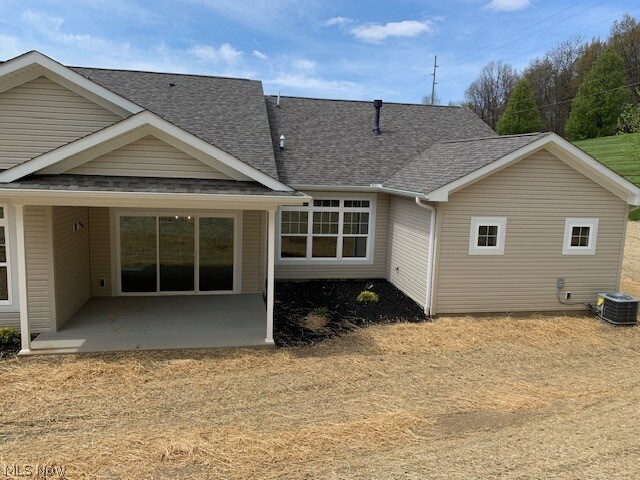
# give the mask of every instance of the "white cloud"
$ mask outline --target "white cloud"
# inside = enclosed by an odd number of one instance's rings
[[[196,45],[189,50],[193,55],[202,60],[207,60],[214,61],[218,60],[218,50],[214,47],[207,45]]]
[[[26,50],[18,38],[1,34],[0,35],[0,60],[7,60],[11,58],[15,57],[25,52]]]
[[[432,24],[427,20],[423,21],[409,20],[398,22],[391,22],[384,24],[371,23],[360,25],[350,29],[350,33],[355,37],[360,40],[371,43],[379,43],[391,37],[415,37],[432,31]]]
[[[308,72],[315,70],[316,64],[316,62],[310,60],[304,59],[298,59],[293,62],[293,66],[298,70],[300,70]]]
[[[241,52],[233,47],[229,43],[225,43],[220,46],[219,51],[220,56],[225,62],[230,63],[234,63],[241,54]]]
[[[531,0],[492,0],[484,7],[493,11],[514,11],[521,10],[527,8],[531,5]]]
[[[353,20],[349,18],[338,16],[339,17],[334,17],[326,21],[323,25],[329,27],[329,26],[340,25],[353,22]]]
[[[227,43],[223,43],[219,48],[209,45],[197,45],[191,48],[190,52],[199,59],[202,60],[215,62],[222,61],[228,64],[235,64],[238,58],[243,53]]]
[[[220,0],[183,0],[183,3],[189,3],[202,5],[216,12],[217,14],[251,26],[253,30],[272,31],[281,29],[283,24],[288,23],[309,15],[311,11],[317,8],[315,4],[322,4],[316,0],[244,0],[240,1]]]
[[[269,58],[267,55],[258,50],[253,50],[252,53],[252,55],[260,59],[261,60],[268,60]]]
[[[283,73],[273,79],[264,81],[265,83],[274,85],[278,87],[287,87],[302,90],[311,90],[327,92],[342,92],[349,91],[351,92],[359,87],[356,83],[348,81],[338,81],[326,80],[321,78],[303,74],[295,74]]]
[[[87,34],[65,33],[62,29],[64,22],[64,18],[50,16],[40,12],[30,10],[26,10],[22,16],[29,26],[46,37],[53,42],[95,51],[104,51],[115,50],[121,52],[129,50],[130,46],[128,43],[116,43],[109,40]]]

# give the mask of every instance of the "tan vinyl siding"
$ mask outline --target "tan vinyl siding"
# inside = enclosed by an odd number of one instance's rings
[[[385,194],[377,194],[377,205],[374,244],[374,260],[372,264],[354,265],[320,265],[316,264],[298,265],[275,265],[275,278],[281,280],[322,279],[350,279],[385,278],[386,274],[387,231],[389,204],[389,196]],[[323,197],[340,196],[340,194],[324,192],[312,192],[312,196]]]
[[[424,307],[426,298],[426,282],[428,266],[430,222],[430,211],[417,205],[413,198],[391,196],[389,206],[388,245],[387,260],[387,277],[389,281],[421,306]]]
[[[19,331],[20,329],[20,316],[19,312],[0,312],[0,328],[9,327],[13,328]],[[31,331],[34,333],[45,331],[49,331],[49,329],[37,331],[32,328]]]
[[[91,277],[90,258],[89,211],[88,207],[54,207],[53,215],[56,297],[56,316],[58,327],[67,321],[91,296],[90,281]],[[73,232],[73,224],[79,222],[85,227]]]
[[[567,291],[571,291],[574,303],[592,301],[598,292],[617,290],[627,208],[623,201],[570,167],[546,151],[541,151],[452,195],[440,210],[441,224],[435,306],[437,313],[445,313],[565,310],[586,308],[580,305],[563,305],[557,300],[556,277],[565,277]],[[507,216],[505,255],[468,255],[471,216]],[[596,255],[562,255],[565,221],[567,217],[599,218]]]
[[[260,260],[259,279],[259,283],[260,287],[259,292],[266,293],[267,267],[267,245],[268,237],[267,239],[268,229],[268,211],[261,211],[260,219],[262,231],[263,232],[261,241],[260,242]]]
[[[261,244],[262,232],[261,211],[243,211],[243,218],[242,247],[242,293],[260,293],[262,290],[260,277],[261,267],[260,263],[261,259]]]
[[[0,168],[5,169],[75,140],[121,120],[119,116],[45,77],[39,77],[0,94]]]
[[[49,265],[50,257],[50,238],[48,212],[49,207],[41,206],[26,206],[25,211],[25,245],[27,268],[28,300],[31,333],[38,333],[52,331],[55,327],[52,322],[52,308],[53,304],[51,297],[53,288]],[[1,312],[0,317],[0,327],[9,326],[20,329],[20,312]],[[17,306],[19,302],[18,292],[13,291],[13,301]],[[17,275],[16,266],[13,267],[12,275]]]
[[[69,174],[102,175],[185,178],[231,179],[227,176],[187,154],[153,136],[147,136],[83,164],[68,171]]]
[[[52,289],[49,266],[50,250],[50,235],[48,229],[50,225],[48,218],[48,207],[40,206],[26,206],[25,211],[25,234],[26,250],[28,297],[28,308],[31,333],[50,331],[55,327],[52,323],[51,297]],[[14,302],[18,302],[18,298],[15,294]],[[13,274],[18,275],[14,267]]]
[[[108,208],[100,207],[91,207],[89,210],[89,223],[91,270],[91,297],[112,296],[111,262],[110,221],[110,214]],[[104,286],[100,287],[100,278],[105,280]]]

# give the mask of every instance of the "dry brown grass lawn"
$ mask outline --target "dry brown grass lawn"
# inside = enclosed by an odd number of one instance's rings
[[[371,327],[319,346],[273,350],[200,351],[22,358],[0,363],[0,463],[43,463],[65,465],[69,478],[265,478],[389,479],[402,478],[640,478],[640,328],[614,328],[589,317],[533,317],[525,318],[442,318],[431,324],[405,324]],[[630,224],[624,290],[640,294],[640,224]]]

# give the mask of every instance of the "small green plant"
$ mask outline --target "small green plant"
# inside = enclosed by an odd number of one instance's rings
[[[18,332],[14,329],[10,327],[0,328],[0,348],[18,348],[20,345],[20,336]]]
[[[318,307],[312,310],[312,314],[320,316],[324,316],[328,314],[328,308],[325,306],[321,307]]]
[[[369,290],[364,290],[357,296],[357,301],[363,303],[377,303],[379,300],[379,296],[375,293]]]

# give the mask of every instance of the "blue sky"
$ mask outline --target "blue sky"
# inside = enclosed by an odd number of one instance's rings
[[[0,59],[4,60],[29,50],[36,49],[67,65],[74,65],[244,77],[263,80],[265,93],[330,98],[369,99],[380,98],[389,101],[418,102],[429,92],[434,55],[438,55],[439,65],[437,94],[443,103],[462,99],[464,90],[485,63],[493,59],[505,59],[519,69],[560,40],[575,34],[585,37],[606,36],[613,20],[628,10],[633,16],[640,16],[640,0],[404,0],[382,1],[296,0],[0,0]]]

